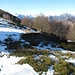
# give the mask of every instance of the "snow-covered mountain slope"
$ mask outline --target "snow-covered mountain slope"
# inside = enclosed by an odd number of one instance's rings
[[[2,42],[6,41],[4,40],[10,37],[14,40],[18,41],[20,39],[20,35],[23,33],[24,33],[26,32],[20,29],[16,29],[11,27],[10,29],[10,27],[8,23],[9,22],[3,21],[1,18],[0,20],[1,24],[0,31],[0,75],[37,75],[39,74],[35,72],[33,68],[29,65],[28,64],[20,65],[16,64],[18,65],[14,64],[22,58],[16,57],[12,57],[14,56],[9,57],[8,58],[9,54],[8,50],[6,50],[7,46]],[[5,25],[9,26],[6,28]]]
[[[5,44],[2,42],[6,41],[4,40],[10,37],[15,40],[19,40],[20,38],[21,33],[25,33],[26,32],[21,29],[19,29],[18,25],[15,29],[15,26],[11,24],[7,24],[12,21],[8,20],[5,19],[1,18],[0,19],[0,23],[1,21],[0,28],[0,51],[5,51],[3,50],[7,51],[5,49],[7,48]]]
[[[6,44],[10,43],[9,42],[8,40],[12,41],[11,40],[12,38],[13,43],[15,41],[19,41],[19,39],[22,43],[20,44],[29,44],[30,46],[30,42],[27,41],[21,38],[21,34],[26,34],[26,32],[24,30],[27,28],[25,27],[21,28],[18,26],[16,26],[8,24],[9,19],[8,21],[4,20],[5,21],[1,20],[0,19],[1,24],[0,25],[0,75],[38,75],[40,74],[36,72],[33,67],[28,64],[19,65],[21,64],[16,64],[19,60],[23,58],[24,57],[21,57],[9,56],[10,53],[8,49]],[[50,49],[55,50],[60,50],[58,51],[62,50],[60,51],[64,50],[60,48],[55,48],[51,47],[51,44],[50,43],[45,45],[44,42],[40,42],[37,46],[32,46],[40,50],[47,50],[45,49],[52,50]],[[53,66],[51,66],[49,67],[47,72],[43,72],[43,74],[41,75],[46,75],[44,74],[49,75],[54,75],[54,71]],[[57,59],[55,55],[57,54],[55,52],[53,56],[52,54],[48,56],[50,57],[50,58],[54,60],[59,61],[58,57]],[[66,59],[67,62],[75,63],[75,59]],[[33,31],[32,28],[31,30]],[[68,52],[67,50],[66,52]],[[30,40],[31,42],[31,39]]]
[[[28,64],[24,64],[22,65],[16,64],[22,57],[21,58],[19,57],[10,56],[9,58],[9,52],[7,48],[7,45],[4,43],[9,43],[4,40],[11,38],[12,38],[13,41],[19,41],[20,39],[20,35],[22,34],[26,34],[26,32],[22,30],[27,27],[25,27],[21,29],[20,27],[16,26],[16,29],[14,25],[12,25],[8,24],[9,20],[5,20],[1,18],[0,19],[0,24],[1,22],[0,27],[0,75],[40,75],[36,72],[35,71],[33,68],[34,67],[32,67]],[[50,68],[47,73],[49,74],[47,75],[51,74],[49,75],[53,75],[54,70],[51,68]],[[32,28],[31,31],[33,31]],[[28,44],[27,41],[26,43]],[[44,75],[43,73],[42,75]]]
[[[1,43],[0,43],[0,51],[4,51],[4,50],[6,51],[5,49],[6,49],[6,45],[3,42],[5,42],[5,39],[12,38],[13,39],[13,41],[15,40],[15,41],[18,41],[20,38],[21,33],[25,33],[25,32],[23,32],[22,30],[18,30],[18,29],[12,29],[12,28],[3,28],[3,27],[0,27],[0,35],[1,37],[0,37],[0,41]],[[5,48],[5,49],[4,49]]]

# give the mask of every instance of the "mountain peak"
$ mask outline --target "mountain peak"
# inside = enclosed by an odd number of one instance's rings
[[[20,19],[22,19],[26,17],[32,19],[34,17],[30,14],[31,15],[26,15],[14,13],[16,14],[14,15]]]
[[[68,13],[63,13],[65,14],[61,14],[60,16],[49,16],[49,18],[51,21],[54,20],[61,21],[62,20],[66,20],[71,18],[75,18],[75,16],[72,15]]]

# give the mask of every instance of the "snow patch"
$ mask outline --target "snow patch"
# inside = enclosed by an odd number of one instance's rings
[[[52,60],[59,61],[59,60],[60,59],[56,58],[57,57],[51,54],[49,56]]]
[[[16,30],[14,26],[11,27],[13,28],[9,27],[9,25],[7,21],[5,21],[2,19],[0,19],[0,21],[2,24],[0,26],[0,37],[1,35],[0,40],[0,75],[38,75],[38,73],[34,71],[34,69],[28,64],[18,65],[20,64],[14,64],[16,63],[21,59],[23,59],[18,57],[12,56],[9,57],[9,52],[5,49],[7,48],[5,44],[3,43],[6,42],[5,39],[11,38],[16,41],[18,41],[20,38],[21,33],[26,33],[26,32],[20,29],[18,29],[18,26]],[[26,44],[29,44],[29,42],[26,42]],[[8,28],[5,27],[7,27],[8,25]]]
[[[10,58],[9,58],[5,55],[2,57],[0,57],[0,68],[1,72],[0,70],[0,75],[38,75],[38,73],[36,73],[32,67],[28,64],[18,65],[20,64],[16,64],[14,63],[18,63],[16,62],[23,58],[23,57],[18,58],[20,57],[10,56]]]
[[[41,75],[54,75],[54,71],[53,66],[50,66],[50,67],[47,72],[43,72],[43,74]]]
[[[0,32],[12,32],[21,33],[25,33],[25,32],[19,29],[15,29],[9,28],[0,27]]]
[[[66,60],[64,60],[70,63],[73,63],[75,66],[75,58],[71,58]]]
[[[38,46],[33,46],[39,50],[61,50],[61,51],[65,49],[54,47],[52,47],[51,44],[44,45],[42,41]]]

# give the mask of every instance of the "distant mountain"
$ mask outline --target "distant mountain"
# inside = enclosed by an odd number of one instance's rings
[[[70,14],[67,13],[63,14],[59,16],[49,16],[50,21],[57,20],[55,21],[59,21],[66,20],[71,18],[75,18],[75,16],[74,16]]]
[[[31,15],[26,15],[28,16],[24,16],[30,19],[31,19],[35,18]]]
[[[16,23],[16,24],[20,24],[21,23],[21,19],[25,18],[26,17],[30,19],[31,19],[35,18],[31,15],[24,15],[15,13],[15,16],[11,14],[10,13],[5,11],[1,9],[0,10],[0,17],[2,17],[6,19],[10,20]],[[50,16],[48,17],[50,21],[56,20],[57,21],[61,21],[66,20],[70,22],[75,23],[75,16],[67,13],[57,16]]]
[[[31,15],[25,15],[27,16],[24,15],[15,13],[15,16],[19,18],[20,19],[22,19],[26,17],[31,19],[35,18]]]
[[[71,18],[75,18],[75,16],[67,13],[64,13],[64,14],[57,16],[50,16],[48,17],[50,20],[51,21],[55,20],[58,21],[66,20]],[[35,18],[31,15],[24,15],[15,13],[17,14],[14,15],[20,19],[22,19],[26,17],[31,19]]]
[[[16,24],[20,24],[21,20],[15,16],[14,16],[8,12],[4,11],[5,10],[0,9],[0,17],[10,20],[16,23]]]
[[[25,15],[15,13],[15,16],[19,18],[20,19],[26,18],[25,17]]]

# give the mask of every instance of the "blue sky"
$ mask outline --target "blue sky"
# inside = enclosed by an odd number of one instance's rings
[[[20,14],[29,15],[27,14],[37,15],[41,13],[42,13],[46,15],[59,15],[65,13],[69,13],[73,15],[75,15],[75,0],[0,0],[0,9],[2,9],[9,12],[13,14],[17,13]]]

